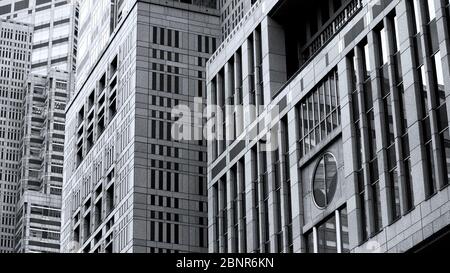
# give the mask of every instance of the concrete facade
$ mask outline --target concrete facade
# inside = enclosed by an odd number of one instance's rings
[[[254,0],[218,0],[219,6],[220,8],[221,20],[222,40],[225,40],[227,37],[239,23],[243,19],[245,14],[249,11],[251,7],[256,1]]]
[[[202,97],[206,90],[204,66],[215,48],[220,30],[218,11],[201,5],[196,1],[192,4],[151,0],[134,2],[126,17],[117,25],[107,45],[84,82],[77,84],[81,87],[67,110],[67,117],[62,214],[63,218],[61,248],[62,252],[108,252],[131,253],[207,252],[206,146],[198,141],[178,141],[171,135],[176,116],[172,116],[172,108],[178,105],[203,108],[204,99],[196,102],[195,97]]]
[[[67,72],[53,70],[46,76],[31,75],[24,84],[23,119],[22,123],[21,154],[18,193],[18,202],[16,206],[16,233],[15,252],[59,252],[59,245],[61,221],[61,203],[63,172],[64,148],[65,108],[67,104],[69,77]]]
[[[262,0],[256,2],[251,12],[212,57],[207,67],[208,105],[231,105],[236,109],[222,115],[209,116],[209,121],[216,124],[216,135],[228,138],[208,141],[208,186],[209,252],[264,252],[397,252],[414,251],[436,236],[448,232],[450,221],[448,122],[450,86],[449,40],[450,10],[449,1],[432,0],[358,1],[319,1],[317,9],[311,9],[300,1]],[[267,152],[267,142],[272,139],[276,143],[275,148]],[[313,18],[299,23],[302,11]],[[274,108],[281,114],[274,116]]]
[[[15,243],[15,232],[16,218],[15,214],[16,203],[18,199],[17,193],[19,180],[19,166],[21,151],[20,147],[22,119],[22,103],[24,96],[22,85],[26,78],[31,68],[30,62],[32,46],[32,35],[33,27],[27,24],[8,21],[0,18],[0,124],[0,220],[0,253],[13,252]]]
[[[67,86],[72,88],[70,93],[73,93],[74,75],[76,68],[78,21],[78,1],[54,0],[4,0],[0,5],[0,18],[26,23],[34,26],[33,35],[33,49],[31,59],[32,64],[31,73],[44,76],[48,74],[48,69],[55,69],[63,71],[70,72],[70,84]]]
[[[78,22],[78,1],[54,0],[5,0],[0,3],[0,18],[28,24],[33,26],[32,46],[31,54],[27,60],[31,65],[30,69],[17,87],[22,90],[23,95],[20,99],[24,106],[20,113],[26,113],[21,118],[20,153],[17,159],[18,167],[16,208],[17,220],[15,244],[14,249],[18,252],[54,252],[59,250],[59,240],[62,174],[62,151],[53,150],[54,141],[63,145],[64,139],[64,118],[61,114],[74,91],[77,48]],[[59,128],[50,128],[55,125]],[[61,90],[62,85],[66,90]],[[36,85],[36,90],[32,89]],[[50,211],[50,215],[45,214]]]

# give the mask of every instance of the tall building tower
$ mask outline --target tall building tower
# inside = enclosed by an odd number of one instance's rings
[[[34,26],[32,61],[31,73],[46,76],[49,69],[53,68],[70,73],[70,81],[74,83],[74,73],[76,69],[77,41],[78,31],[78,1],[72,0],[2,0],[0,3],[0,18],[3,18],[30,24]],[[72,87],[69,83],[68,87]]]
[[[64,145],[65,111],[69,78],[69,73],[56,70],[52,70],[45,76],[31,74],[24,85],[23,115],[22,124],[20,178],[16,218],[16,229],[15,252],[60,252],[61,202],[63,174]]]
[[[172,136],[172,126],[178,118],[171,112],[178,104],[202,109],[207,100],[202,99],[206,91],[205,74],[205,63],[215,49],[220,33],[220,23],[215,1],[173,1],[139,0],[119,1],[119,6],[108,0],[101,3],[82,3],[80,7],[80,22],[83,27],[80,32],[79,77],[77,93],[65,113],[67,118],[64,172],[61,250],[65,252],[207,252],[206,144],[200,140],[180,140]],[[92,14],[105,15],[110,25],[100,25],[87,19],[103,18]],[[91,52],[92,44],[101,46]],[[97,8],[85,8],[85,4]]]
[[[222,42],[226,39],[239,24],[241,22],[245,15],[251,8],[256,1],[257,0],[216,0],[219,4],[221,25],[222,31]]]
[[[30,74],[26,76],[27,82],[23,81],[20,85],[22,89],[23,116],[21,121],[20,152],[17,162],[20,169],[18,185],[16,212],[16,225],[15,252],[58,252],[59,248],[62,178],[62,154],[61,147],[64,141],[64,108],[67,104],[74,90],[74,78],[76,63],[78,26],[78,1],[56,0],[2,0],[0,4],[0,17],[33,25],[33,33]]]
[[[207,117],[216,124],[214,133],[223,137],[208,142],[209,250],[213,252],[283,252],[316,253],[339,252],[414,252],[445,244],[450,236],[450,190],[449,186],[450,146],[449,122],[450,104],[450,1],[416,0],[374,1],[344,0],[297,1],[293,0],[259,0],[209,61],[207,71],[208,105],[218,105],[222,113]]]
[[[14,239],[16,219],[15,211],[16,203],[18,199],[17,194],[19,179],[20,141],[21,137],[23,92],[22,85],[26,78],[31,68],[30,64],[32,45],[32,37],[33,27],[27,24],[14,22],[0,19],[0,220],[0,253],[11,252],[14,250]]]

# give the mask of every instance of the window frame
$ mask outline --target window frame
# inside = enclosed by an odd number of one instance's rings
[[[313,202],[316,207],[321,210],[324,210],[329,207],[329,206],[332,202],[335,196],[339,180],[338,175],[338,166],[337,162],[338,162],[335,155],[329,151],[323,153],[319,158],[314,169],[313,175],[311,179],[311,190]],[[317,203],[316,198],[314,192],[314,187],[316,175],[319,168],[323,159],[324,161],[326,156],[330,156],[334,161],[335,166],[336,164],[336,188],[331,198],[329,200],[327,194],[326,172],[325,161],[323,166],[324,170],[324,175],[325,195],[326,204],[325,206],[321,206]]]

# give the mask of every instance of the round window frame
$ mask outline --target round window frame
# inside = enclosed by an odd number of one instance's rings
[[[323,210],[327,209],[332,202],[335,196],[336,192],[336,189],[335,191],[333,195],[333,196],[328,203],[324,206],[323,207],[318,204],[317,203],[314,193],[314,184],[317,171],[319,167],[321,161],[324,160],[325,156],[330,155],[333,159],[336,165],[336,169],[338,174],[338,169],[337,160],[335,156],[332,152],[327,151],[320,156],[319,159],[316,164],[311,180],[311,187],[312,199],[314,204],[318,209]],[[336,188],[339,181],[338,176],[336,178]],[[326,181],[326,176],[325,179]]]

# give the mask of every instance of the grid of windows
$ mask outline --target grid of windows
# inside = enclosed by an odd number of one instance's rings
[[[169,247],[176,251],[205,252],[207,245],[207,222],[205,218],[207,212],[205,151],[202,141],[177,140],[172,134],[172,126],[178,119],[170,112],[178,105],[194,106],[194,97],[203,95],[205,87],[204,63],[214,49],[216,41],[213,37],[219,31],[215,29],[215,14],[205,9],[192,21],[191,11],[185,10],[186,6],[168,4],[161,15],[146,11],[154,10],[153,3],[142,3],[135,5],[103,56],[87,80],[82,82],[84,87],[69,107],[67,129],[70,137],[66,149],[69,159],[66,164],[70,187],[64,189],[68,197],[63,206],[67,219],[63,220],[62,246],[67,245],[74,236],[80,244],[75,250],[86,252],[123,252],[128,251],[167,252]],[[130,230],[135,217],[140,217],[150,229],[138,239]],[[135,215],[131,209],[136,206],[147,206],[147,212],[140,216]],[[79,175],[90,184],[85,191],[80,191]],[[180,15],[179,7],[183,7],[182,16],[189,25],[173,19]],[[192,33],[191,21],[204,26]],[[142,30],[147,30],[146,40],[141,36]],[[152,19],[160,16],[166,16],[164,21]],[[137,193],[144,189],[148,194]],[[184,240],[189,235],[192,240]]]
[[[348,58],[353,72],[352,113],[354,125],[356,158],[355,175],[358,181],[361,238],[364,242],[370,236],[374,236],[383,226],[381,211],[379,166],[377,158],[380,149],[377,145],[377,134],[374,128],[378,118],[374,114],[374,98],[379,89],[381,114],[380,121],[384,129],[382,143],[387,161],[383,168],[387,175],[385,180],[388,191],[389,222],[393,222],[414,207],[414,199],[412,185],[411,164],[408,129],[407,110],[400,55],[400,45],[398,39],[398,22],[394,12],[384,18],[384,22],[374,29],[373,41],[378,52],[373,53],[367,41],[361,43]],[[448,183],[447,172],[447,153],[448,125],[441,57],[439,53],[439,46],[434,42],[438,34],[432,31],[436,24],[434,11],[436,7],[425,5],[427,3],[411,0],[408,11],[413,15],[414,53],[420,92],[421,117],[426,163],[428,176],[425,182],[428,197],[437,192],[438,181],[442,178],[444,184]],[[361,118],[364,114],[366,118],[367,134],[361,133]],[[433,119],[437,119],[437,141],[435,142],[432,123]],[[379,85],[374,83],[378,78],[373,77],[374,69],[379,71]],[[423,15],[425,18],[424,31],[420,28]],[[364,161],[368,161],[368,171],[366,176]],[[367,151],[361,147],[362,143],[368,143]],[[422,14],[423,8],[428,9]],[[429,74],[427,66],[431,68]],[[366,142],[363,136],[368,138]]]
[[[0,176],[0,220],[0,253],[8,252],[12,252],[15,246],[15,242],[14,238],[16,221],[15,209],[18,199],[17,192],[19,183],[20,171],[20,166],[22,126],[23,113],[22,112],[22,105],[24,97],[23,82],[29,72],[30,68],[29,62],[31,53],[31,47],[32,27],[24,24],[14,23],[0,19],[0,129]]]
[[[444,185],[448,184],[448,176],[449,170],[448,164],[449,144],[448,116],[445,98],[444,81],[441,56],[439,47],[435,7],[433,1],[409,0],[409,6],[412,14],[414,14],[415,48],[415,62],[417,69],[417,77],[420,85],[422,97],[422,114],[423,141],[426,148],[427,170],[428,174],[426,186],[427,196],[431,196],[436,193],[441,185],[437,184],[440,179]],[[438,126],[436,130],[438,134],[437,140],[433,136],[435,128],[431,125],[436,119]],[[434,150],[439,150],[440,154],[435,155]]]
[[[301,157],[308,155],[314,148],[325,140],[340,126],[340,111],[338,85],[338,77],[336,71],[333,71],[312,91],[300,102],[299,109],[299,131],[300,135],[299,146]]]
[[[213,144],[212,170],[213,176],[225,169],[234,176],[238,172],[236,167],[225,166],[229,159],[236,160],[238,147],[246,151],[245,160],[247,184],[253,188],[246,197],[248,205],[252,205],[250,226],[246,236],[252,236],[254,245],[247,248],[252,252],[285,251],[291,237],[280,240],[285,229],[279,226],[290,225],[282,220],[291,213],[277,207],[288,197],[282,186],[292,183],[300,192],[300,207],[295,207],[296,217],[302,218],[299,229],[307,227],[308,231],[304,235],[308,252],[348,252],[351,248],[361,252],[375,240],[383,244],[388,240],[396,240],[408,232],[403,220],[408,221],[411,212],[420,208],[422,202],[440,202],[450,180],[450,139],[446,87],[448,71],[448,56],[443,56],[446,51],[448,36],[446,25],[450,26],[450,1],[405,0],[394,8],[388,0],[372,5],[362,1],[335,1],[344,6],[341,11],[352,8],[351,15],[334,18],[329,22],[348,22],[349,30],[330,25],[336,32],[343,31],[341,39],[333,39],[326,27],[317,29],[316,21],[308,25],[318,32],[314,37],[324,43],[317,47],[311,43],[315,53],[328,46],[330,52],[322,52],[306,66],[293,74],[295,79],[288,80],[272,99],[279,105],[292,108],[279,124],[299,136],[297,145],[290,143],[290,149],[282,145],[277,150],[266,153],[260,149],[260,142],[251,142],[252,147],[244,147],[232,142],[225,146],[217,142]],[[212,59],[212,70],[223,64],[223,68],[212,72],[211,102],[223,107],[228,100],[226,85],[238,89],[239,84],[230,85],[228,72],[238,76],[240,66],[246,67],[248,91],[245,95],[245,104],[258,105],[258,68],[254,69],[258,55],[257,36],[259,28],[251,30],[246,30],[245,51],[219,53],[222,58]],[[352,190],[350,219],[354,220],[355,234],[349,234],[346,208],[328,215],[329,203],[327,181],[327,164],[323,157],[328,149],[343,157],[345,168],[339,175],[345,175],[346,197],[335,198],[338,208],[348,196],[348,185]],[[331,67],[331,46],[339,44],[339,53],[346,52],[347,56],[324,79],[312,78],[318,84],[308,93],[300,94],[305,84],[304,80],[316,76],[321,57],[325,55],[327,69]],[[338,92],[349,92],[342,105],[349,114],[340,134],[340,100]],[[234,129],[238,119],[234,116],[234,123],[218,123],[223,136]],[[233,229],[238,230],[235,206],[231,205],[227,215],[233,217]],[[235,191],[213,184],[214,191],[229,190],[234,202],[239,202]],[[215,236],[213,251],[222,252],[220,236]],[[246,112],[245,120],[252,134],[252,112]],[[263,125],[254,130],[259,134],[252,137],[259,140],[264,129],[274,130]],[[333,8],[323,5],[324,19]],[[266,197],[269,189],[269,217],[267,221]],[[357,12],[366,5],[370,13],[362,15]],[[283,142],[288,130],[282,130],[279,143]],[[406,250],[404,244],[392,244],[401,251]],[[215,211],[216,226],[222,220]],[[349,236],[355,236],[354,245],[350,246]],[[268,38],[270,47],[271,32],[261,35]],[[296,185],[312,182],[313,187]],[[290,56],[276,57],[287,62]],[[319,206],[311,205],[314,196]],[[395,232],[380,232],[387,227]],[[369,29],[366,18],[373,19]],[[289,16],[285,8],[280,16]],[[277,9],[269,17],[276,19]],[[242,53],[248,58],[235,59]],[[298,159],[295,164],[289,163],[289,159]],[[290,100],[300,99],[297,105]],[[349,86],[347,91],[338,88]],[[282,169],[290,164],[292,168]],[[218,177],[212,177],[214,184]],[[266,238],[270,231],[270,241]],[[347,162],[350,157],[354,162]],[[363,32],[368,34],[361,38]]]

